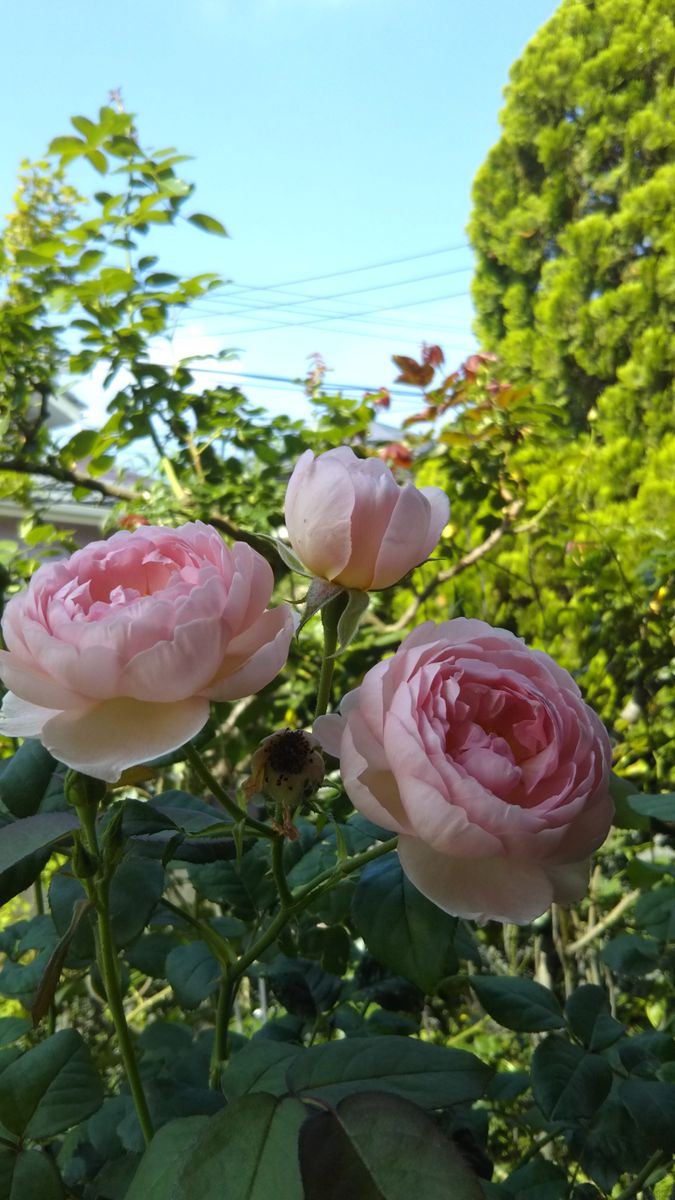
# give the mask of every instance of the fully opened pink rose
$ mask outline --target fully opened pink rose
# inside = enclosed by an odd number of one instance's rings
[[[398,834],[402,868],[418,889],[441,908],[462,917],[525,923],[544,912],[551,902],[568,903],[580,898],[586,887],[589,855],[604,841],[614,814],[608,790],[611,753],[608,737],[599,719],[583,701],[574,680],[545,653],[531,649],[511,633],[478,620],[458,619],[437,624],[424,623],[405,639],[396,654],[368,671],[360,688],[344,697],[340,712],[317,720],[314,730],[325,749],[339,758],[345,788],[356,807],[374,822]]]
[[[298,461],[288,484],[285,506],[285,520],[292,547],[304,565],[316,576],[348,588],[365,591],[389,588],[432,553],[449,518],[449,501],[444,492],[436,487],[417,488],[411,483],[399,487],[388,467],[378,458],[360,459],[347,447],[339,447],[315,458],[308,449]]]
[[[7,651],[0,651],[0,677],[9,689],[0,713],[0,733],[37,738],[63,763],[98,778],[114,782],[125,768],[173,750],[192,738],[208,720],[210,700],[232,700],[257,692],[274,678],[286,661],[295,621],[287,605],[266,609],[273,589],[273,573],[264,558],[242,542],[229,549],[214,529],[198,521],[175,529],[146,526],[89,545],[67,560],[40,567],[26,591],[10,599],[1,624]]]

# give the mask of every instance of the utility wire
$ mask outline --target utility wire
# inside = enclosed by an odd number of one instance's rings
[[[303,386],[304,380],[262,373],[240,372],[233,372],[205,367],[190,368],[191,373],[207,374],[234,380],[242,379],[249,381],[291,384],[298,387]],[[360,384],[338,383],[334,381],[323,381],[321,387],[326,390],[347,390],[377,393],[382,385],[375,387],[370,387]],[[410,389],[386,387],[390,395],[411,399]]]
[[[347,298],[379,290],[385,290],[473,271],[473,266],[469,265],[412,278],[383,283],[337,293],[307,296],[291,301],[280,301],[270,304],[257,305],[247,304],[243,307],[233,310],[223,310],[223,314],[229,317],[238,315],[252,310],[262,312],[279,309],[290,309],[300,307],[310,302],[321,302]],[[227,302],[228,296],[219,297]]]
[[[436,297],[428,297],[416,300],[372,308],[351,314],[352,318],[367,316],[379,312],[385,312],[408,308],[414,306],[441,302],[471,295],[469,291],[463,291]],[[310,326],[321,324],[327,320],[335,320],[335,317],[319,317],[301,321],[285,321],[258,327],[241,329],[228,332],[228,336],[237,336],[241,334],[262,332],[269,330]],[[351,335],[356,331],[349,331]]]
[[[470,248],[470,243],[464,242],[463,243],[439,248],[418,254],[406,256],[400,258],[385,260],[365,265],[288,281],[270,285],[238,285],[239,292],[281,289],[287,287],[378,269],[426,258]]]
[[[401,319],[388,320],[384,318],[370,320],[366,317],[359,317],[351,310],[336,309],[331,313],[316,309],[313,314],[308,313],[305,315],[314,315],[337,320],[348,320],[359,319],[362,324],[395,329],[411,329],[419,332],[420,321],[408,321]],[[204,309],[199,304],[195,305],[190,304],[190,313],[197,313],[205,320],[229,318],[229,313]],[[463,332],[467,327],[467,320],[458,324],[450,325],[442,322],[434,323],[435,327],[444,331],[453,330],[457,332]],[[279,306],[282,312],[283,306]]]

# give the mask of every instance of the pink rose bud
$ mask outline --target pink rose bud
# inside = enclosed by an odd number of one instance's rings
[[[314,575],[347,588],[362,591],[384,589],[396,583],[411,569],[426,560],[436,546],[449,516],[449,501],[444,492],[436,487],[416,488],[411,482],[399,487],[388,467],[378,458],[359,459],[349,447],[339,447],[315,458],[309,449],[302,455],[295,467],[286,492],[285,519],[291,543],[297,556]]]
[[[126,768],[174,750],[192,738],[208,720],[210,700],[229,701],[257,692],[271,681],[285,664],[296,621],[287,605],[266,609],[273,589],[273,572],[262,556],[242,542],[229,548],[213,528],[198,521],[175,529],[147,526],[87,545],[65,561],[41,566],[25,591],[9,600],[1,624],[7,651],[0,651],[0,677],[9,689],[0,712],[0,734],[38,738],[54,756],[72,768],[99,779],[115,781]]]
[[[354,805],[373,822],[398,834],[401,866],[414,885],[441,909],[464,918],[526,923],[543,913],[552,902],[567,904],[583,896],[588,876],[588,856],[604,842],[614,813],[608,790],[611,755],[609,740],[601,721],[584,702],[572,677],[543,652],[530,649],[514,634],[479,621],[461,618],[437,624],[425,622],[406,638],[395,655],[370,669],[359,688],[343,698],[342,713],[319,718],[313,729],[325,750],[339,758],[344,786]]]

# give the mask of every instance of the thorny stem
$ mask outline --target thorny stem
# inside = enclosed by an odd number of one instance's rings
[[[337,639],[338,621],[346,603],[346,594],[341,592],[324,606],[321,612],[323,628],[323,652],[318,685],[316,703],[315,718],[325,714],[330,703],[331,687],[335,663],[335,655],[337,648]]]
[[[667,1161],[666,1157],[662,1151],[656,1151],[650,1158],[636,1177],[621,1192],[616,1198],[616,1200],[632,1200],[642,1192],[645,1184],[655,1170],[661,1166],[667,1165]]]
[[[184,748],[186,758],[201,780],[225,809],[235,822],[244,822],[249,829],[264,837],[271,839],[276,836],[270,827],[251,817],[234,802],[209,769],[199,753],[191,743],[187,743]]]
[[[227,1032],[240,981],[246,971],[274,941],[292,916],[307,907],[313,899],[368,863],[395,849],[399,839],[394,837],[342,862],[319,875],[310,883],[291,891],[284,875],[281,889],[278,884],[284,869],[280,865],[284,839],[278,837],[273,847],[273,870],[280,894],[280,907],[273,919],[252,946],[242,954],[235,965],[225,972],[219,996],[216,1038],[211,1066],[211,1076],[212,1086],[217,1086],[222,1068],[227,1059]]]
[[[96,831],[96,805],[91,803],[85,803],[76,809],[80,821],[83,844],[93,860],[99,863],[95,877],[83,881],[95,906],[97,915],[96,942],[97,960],[123,1063],[144,1140],[148,1144],[152,1139],[154,1130],[125,1013],[119,977],[117,957],[109,914],[109,880],[99,859]]]

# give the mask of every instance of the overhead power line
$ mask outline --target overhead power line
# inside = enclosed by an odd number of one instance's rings
[[[350,315],[351,319],[359,317],[368,316],[374,313],[398,310],[421,305],[435,303],[470,296],[471,292],[464,291],[435,297],[428,297],[416,300],[401,302],[396,304],[371,308]],[[248,328],[228,331],[228,336],[237,336],[241,334],[262,332],[275,329],[311,326],[321,324],[328,320],[336,320],[334,316],[327,317],[323,316],[300,321],[283,321],[254,328]]]
[[[279,376],[263,373],[239,372],[226,371],[222,369],[211,369],[207,367],[192,367],[190,372],[206,374],[233,379],[233,380],[242,379],[249,381],[291,384],[295,386],[302,387],[304,380],[295,378]],[[377,393],[382,385],[368,387],[367,385],[341,383],[324,380],[321,386],[331,390],[345,390]],[[392,395],[410,398],[410,389],[388,387],[387,391]]]
[[[464,242],[416,254],[345,269],[338,271],[315,275],[269,285],[237,285],[237,289],[240,293],[247,291],[264,291],[284,288],[303,284],[387,267],[471,248],[470,243]]]
[[[271,304],[255,305],[250,303],[233,310],[222,310],[222,314],[230,317],[246,313],[252,310],[262,312],[280,309],[295,309],[312,302],[321,302],[347,298],[360,295],[378,290],[386,290],[473,271],[473,267],[469,265],[402,280],[376,284],[337,293],[307,296],[290,301],[278,301]],[[227,296],[221,299],[227,300]]]

